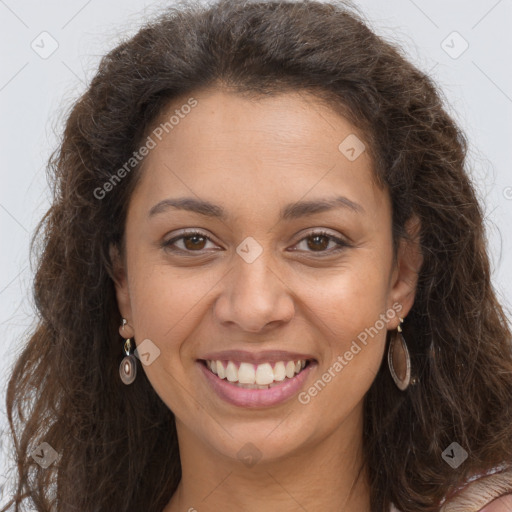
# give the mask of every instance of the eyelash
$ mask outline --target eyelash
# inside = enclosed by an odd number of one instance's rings
[[[205,249],[197,251],[191,251],[173,247],[173,244],[178,241],[185,238],[190,238],[197,235],[209,241],[214,242],[211,238],[205,234],[199,231],[187,231],[182,233],[177,237],[162,243],[162,247],[167,250],[174,253],[184,253],[188,255],[192,253],[197,253],[202,254]],[[314,231],[309,233],[304,237],[298,241],[296,245],[304,240],[317,236],[324,236],[338,244],[337,248],[333,250],[323,251],[318,251],[318,254],[325,254],[329,255],[335,253],[337,253],[347,248],[352,246],[344,240],[333,235],[325,231],[319,230],[321,231]],[[308,252],[316,252],[314,251],[305,251]]]

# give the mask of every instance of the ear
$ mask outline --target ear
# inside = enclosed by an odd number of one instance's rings
[[[388,309],[395,303],[401,304],[400,317],[405,318],[412,307],[414,302],[419,272],[423,263],[423,256],[421,250],[420,236],[421,228],[421,222],[417,216],[413,215],[406,223],[405,228],[410,236],[411,240],[401,239],[397,251],[397,259],[395,267],[393,271],[390,284],[391,288],[389,298]],[[394,328],[399,324],[399,320],[397,316]]]
[[[127,319],[129,325],[131,322],[132,314],[126,267],[125,262],[122,257],[117,246],[110,244],[109,249],[110,261],[111,259],[114,278],[113,279],[116,291],[116,296],[119,310],[123,318]]]

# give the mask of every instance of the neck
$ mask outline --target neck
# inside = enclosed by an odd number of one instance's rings
[[[344,425],[351,422],[361,423],[362,414],[349,418],[328,437],[318,442],[302,446],[294,453],[279,459],[263,458],[251,466],[245,465],[236,459],[225,457],[204,444],[187,428],[177,420],[177,426],[182,466],[182,478],[176,492],[163,512],[214,512],[221,510],[228,512],[259,512],[263,510],[278,510],[282,512],[295,512],[302,509],[311,512],[370,512],[370,491],[367,472],[362,468],[362,424],[357,438],[345,435],[349,431],[353,432],[354,425]]]

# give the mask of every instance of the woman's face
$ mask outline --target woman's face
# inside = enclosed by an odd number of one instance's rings
[[[352,125],[307,94],[289,93],[254,101],[220,90],[208,90],[174,102],[159,121],[168,125],[153,129],[141,178],[130,201],[126,224],[126,267],[117,262],[117,296],[120,309],[139,348],[144,339],[142,366],[156,392],[176,416],[180,445],[187,442],[221,456],[239,458],[245,454],[269,461],[313,446],[335,434],[347,439],[360,439],[363,399],[381,366],[387,330],[394,330],[412,306],[419,259],[401,244],[396,266],[392,259],[391,207],[388,193],[373,185],[371,161]],[[221,360],[229,376],[222,379],[204,364],[208,360]],[[278,384],[266,389],[244,389],[227,380],[256,381],[266,388],[269,381]],[[309,360],[303,371],[291,379],[296,360]],[[186,238],[182,230],[200,232]]]

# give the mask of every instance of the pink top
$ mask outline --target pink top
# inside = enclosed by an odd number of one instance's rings
[[[507,495],[502,497],[495,500],[488,505],[483,508],[480,512],[512,512],[512,494]]]
[[[512,512],[512,494],[509,494],[494,500],[483,508],[479,509],[478,512]],[[392,503],[389,512],[400,512]]]
[[[475,475],[467,480],[465,484],[459,487],[453,492],[441,503],[440,512],[512,512],[512,468],[503,465],[481,474]],[[390,512],[402,512],[391,503]]]

